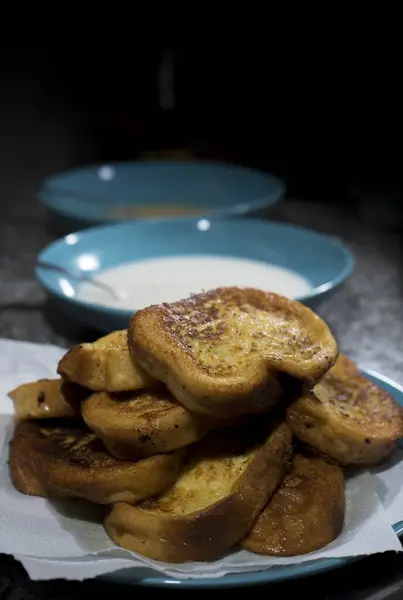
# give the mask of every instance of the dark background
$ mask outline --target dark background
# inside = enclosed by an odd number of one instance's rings
[[[265,169],[286,179],[289,196],[348,204],[352,208],[368,189],[400,200],[401,122],[398,42],[386,33],[361,30],[358,37],[343,34],[327,39],[328,29],[314,39],[310,32],[299,31],[295,38],[290,31],[274,41],[264,38],[258,44],[249,30],[250,38],[239,37],[228,40],[209,34],[182,42],[173,36],[154,34],[137,36],[142,24],[134,23],[130,37],[125,31],[110,38],[93,28],[90,33],[75,31],[48,39],[40,37],[26,45],[18,39],[2,45],[0,64],[0,172],[12,162],[18,167],[18,156],[26,152],[26,142],[42,144],[41,130],[52,125],[55,132],[64,124],[79,140],[73,155],[63,162],[63,168],[91,162],[134,158],[149,150],[180,149],[201,156],[231,160]],[[171,110],[162,110],[158,91],[158,71],[163,57],[169,51],[173,54],[175,105]],[[43,175],[50,175],[54,166],[51,157]],[[4,159],[10,151],[10,141],[17,155]]]

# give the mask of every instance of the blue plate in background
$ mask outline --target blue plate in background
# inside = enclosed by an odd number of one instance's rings
[[[287,268],[302,276],[312,284],[309,294],[297,299],[311,305],[328,295],[342,283],[352,271],[353,259],[349,251],[339,243],[324,235],[293,225],[254,219],[194,219],[133,221],[91,228],[67,236],[51,244],[38,255],[39,260],[89,275],[98,273],[105,269],[136,260],[159,257],[187,255],[218,255],[256,260]],[[77,281],[53,271],[37,268],[36,273],[39,280],[44,287],[72,317],[88,326],[106,332],[127,327],[130,317],[137,307],[130,311],[102,306],[81,300],[74,295]],[[267,290],[267,282],[263,281],[260,287]]]
[[[107,165],[95,165],[59,174],[47,179],[38,192],[39,199],[51,212],[69,219],[74,218],[85,226],[130,218],[144,218],[144,208],[157,207],[186,207],[192,211],[192,216],[208,216],[213,215],[236,216],[259,212],[273,207],[284,195],[285,187],[282,181],[266,173],[235,165],[204,162],[149,161],[151,162],[125,162]],[[150,212],[149,217],[158,217],[173,216],[170,212],[165,215]]]

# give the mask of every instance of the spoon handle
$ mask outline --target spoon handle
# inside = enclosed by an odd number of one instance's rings
[[[46,262],[47,261],[36,260],[36,267],[39,268],[50,270],[63,274],[71,278],[81,281],[89,283],[108,292],[110,294],[117,299],[121,299],[121,297],[116,290],[104,283],[93,279],[93,278],[82,273],[77,271],[77,272],[61,266]]]

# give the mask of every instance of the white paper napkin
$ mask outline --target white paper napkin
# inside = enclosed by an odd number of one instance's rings
[[[18,384],[43,377],[55,377],[55,367],[63,352],[60,348],[4,340],[0,340],[0,552],[11,554],[21,561],[33,579],[67,578],[79,580],[113,572],[125,568],[135,569],[135,576],[143,575],[152,569],[177,578],[196,578],[219,577],[225,574],[265,569],[275,566],[300,563],[324,558],[351,557],[392,550],[401,551],[401,546],[390,525],[403,517],[403,491],[402,487],[403,463],[400,453],[387,464],[371,474],[364,472],[348,479],[346,483],[346,520],[344,529],[340,537],[324,549],[301,557],[273,558],[258,555],[242,550],[236,550],[219,560],[207,563],[167,564],[145,558],[118,548],[108,539],[98,519],[101,513],[94,514],[94,507],[81,502],[69,501],[57,502],[24,496],[14,489],[9,478],[7,464],[8,442],[12,429],[12,403],[6,396],[7,392]]]

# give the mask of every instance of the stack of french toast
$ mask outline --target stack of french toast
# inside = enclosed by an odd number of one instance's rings
[[[15,405],[16,423],[9,454],[9,466],[12,482],[21,493],[50,498],[79,498],[106,506],[104,527],[115,544],[157,560],[175,562],[216,559],[237,545],[253,552],[275,556],[301,555],[326,546],[341,533],[344,521],[344,472],[349,465],[372,465],[386,459],[395,449],[403,431],[401,409],[390,395],[364,377],[352,361],[339,354],[337,344],[327,324],[308,308],[289,299],[252,288],[219,288],[178,302],[151,306],[135,313],[127,330],[114,332],[94,342],[82,344],[68,351],[57,366],[58,378],[27,383],[9,393]]]

